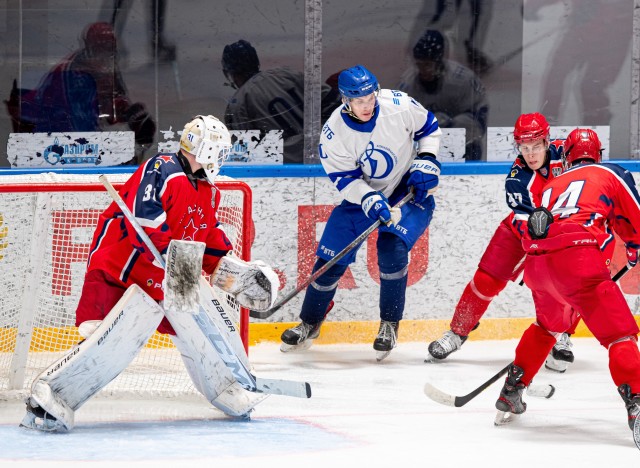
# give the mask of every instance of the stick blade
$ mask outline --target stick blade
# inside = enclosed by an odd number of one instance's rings
[[[434,401],[443,405],[454,407],[456,406],[456,397],[446,393],[440,390],[427,382],[424,386],[424,392],[427,397]]]
[[[288,396],[300,398],[311,398],[311,387],[309,383],[296,381],[255,377],[257,389],[260,392],[271,394]]]

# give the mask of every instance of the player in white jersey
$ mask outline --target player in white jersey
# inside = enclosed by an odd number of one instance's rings
[[[318,258],[314,267],[316,272],[376,221],[382,222],[377,243],[378,263],[380,271],[380,328],[373,345],[378,354],[378,360],[384,359],[396,345],[398,326],[403,316],[407,279],[409,251],[428,227],[436,205],[432,193],[438,185],[441,164],[435,159],[439,149],[441,133],[435,116],[407,94],[399,91],[380,88],[377,78],[363,66],[358,65],[340,72],[337,84],[344,104],[334,111],[322,130],[319,153],[323,168],[345,200],[331,212],[316,253]],[[302,323],[282,333],[282,351],[307,348],[318,335],[327,312],[332,306],[339,280],[356,257],[357,247],[331,267],[307,288],[300,316]],[[401,208],[401,214],[390,208],[408,193],[411,187],[416,197]]]

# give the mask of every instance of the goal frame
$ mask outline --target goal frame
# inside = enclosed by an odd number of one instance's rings
[[[24,372],[19,371],[25,367],[31,345],[33,332],[32,321],[36,314],[35,309],[36,305],[32,304],[31,310],[20,310],[18,321],[15,344],[9,379],[9,390],[23,388],[25,377]],[[252,192],[249,186],[244,182],[233,179],[224,178],[216,183],[216,187],[223,192],[228,191],[234,191],[242,195],[242,203],[237,205],[241,210],[242,225],[239,230],[240,236],[238,243],[241,251],[239,257],[246,261],[250,261],[253,236],[252,205]],[[98,182],[68,182],[64,181],[40,182],[29,183],[20,181],[7,183],[0,182],[0,193],[43,193],[86,192],[107,193],[105,186]],[[240,307],[239,316],[239,333],[245,349],[248,354],[249,310]],[[125,181],[112,182],[115,189],[119,191],[123,186]],[[35,285],[26,284],[25,297],[29,298],[29,290]],[[38,220],[37,213],[34,224],[45,222],[43,220]],[[39,241],[33,238],[31,241],[35,244]],[[39,271],[37,264],[31,267]],[[36,259],[39,255],[31,256]]]

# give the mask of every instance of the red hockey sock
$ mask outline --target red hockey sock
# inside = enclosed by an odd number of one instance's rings
[[[513,363],[524,370],[522,381],[527,387],[529,385],[544,363],[548,354],[556,343],[555,337],[538,325],[532,324],[523,334],[516,349],[516,356]]]
[[[612,344],[609,349],[609,369],[614,382],[617,387],[625,383],[630,385],[632,394],[636,394],[640,393],[640,352],[636,341],[631,339]]]
[[[499,280],[478,268],[472,280],[466,287],[456,307],[450,326],[452,331],[461,336],[468,336],[471,331],[486,311],[493,298],[503,290],[508,281]]]
[[[576,329],[581,320],[581,316],[579,314],[576,319],[574,321],[571,326],[566,332],[567,333],[570,335],[576,334],[575,333]]]

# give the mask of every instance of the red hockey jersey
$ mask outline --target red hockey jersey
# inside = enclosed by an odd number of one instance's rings
[[[554,140],[550,142],[547,162],[539,169],[535,171],[531,170],[522,157],[516,158],[505,181],[506,201],[512,211],[508,216],[514,233],[521,237],[526,230],[526,223],[531,212],[540,205],[542,192],[546,184],[555,177],[562,173],[563,168],[562,155],[564,140]]]
[[[159,251],[165,253],[171,239],[180,239],[204,242],[206,246],[203,261],[204,272],[211,273],[217,265],[219,258],[227,254],[233,247],[223,231],[219,228],[216,213],[220,198],[219,192],[205,180],[194,179],[186,174],[178,154],[158,154],[141,165],[120,191],[120,195]],[[164,271],[154,260],[153,256],[141,240],[116,203],[114,202],[101,214],[92,242],[87,267],[88,271],[97,269],[105,271],[128,287],[132,284],[137,284],[156,300],[163,299],[162,283]]]
[[[523,246],[527,251],[544,250],[556,250],[574,245],[593,243],[598,245],[605,255],[605,260],[611,259],[614,243],[614,230],[629,247],[640,248],[640,199],[632,174],[620,166],[612,163],[580,165],[571,169],[547,184],[542,195],[542,205],[548,208],[554,216],[554,223],[550,226],[547,238],[535,240],[523,239]]]

